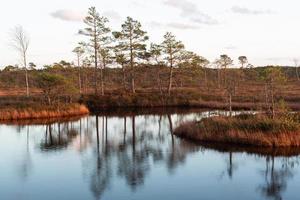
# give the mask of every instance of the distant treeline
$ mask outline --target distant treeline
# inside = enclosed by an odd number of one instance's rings
[[[98,94],[99,98],[95,98],[94,102],[99,104],[98,107],[105,106],[140,106],[193,105],[205,107],[218,107],[231,109],[231,103],[234,108],[244,108],[258,106],[258,103],[265,107],[273,108],[282,100],[293,104],[296,109],[300,101],[300,85],[293,67],[269,67],[234,69],[235,68],[223,69],[213,69],[204,67],[184,66],[174,68],[173,77],[173,88],[171,94],[168,94],[169,74],[169,67],[165,66],[145,65],[137,66],[135,72],[136,80],[136,94],[131,93],[130,75],[125,70],[125,77],[123,69],[119,68],[107,68],[103,69],[103,78],[105,95]],[[93,67],[72,67],[72,65],[64,65],[60,62],[50,67],[38,70],[36,69],[28,70],[29,83],[31,94],[31,99],[36,99],[38,102],[39,96],[43,98],[46,104],[54,104],[61,102],[77,101],[82,97],[94,95],[94,75],[95,71]],[[26,94],[24,72],[21,68],[13,71],[3,69],[0,73],[0,92],[1,96],[23,96]],[[1,101],[8,104],[12,101],[9,99]],[[213,106],[218,103],[219,106]]]

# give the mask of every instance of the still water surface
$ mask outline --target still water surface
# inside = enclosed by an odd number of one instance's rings
[[[174,200],[180,199],[227,200],[251,200],[274,199],[294,200],[299,199],[300,175],[299,156],[277,157],[269,155],[264,156],[256,154],[234,151],[220,151],[189,142],[172,136],[172,130],[183,121],[197,119],[207,116],[209,112],[199,112],[195,113],[164,115],[108,116],[89,116],[69,122],[64,122],[40,125],[0,125],[0,200],[77,200],[101,199],[114,200],[151,200],[155,199]]]

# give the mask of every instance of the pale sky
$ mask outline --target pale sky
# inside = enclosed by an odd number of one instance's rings
[[[221,54],[227,54],[236,60],[239,55],[246,55],[251,63],[255,65],[293,65],[293,58],[300,58],[300,0],[192,0],[62,0],[1,0],[0,15],[0,67],[10,64],[15,64],[19,62],[18,55],[10,45],[10,32],[17,25],[22,25],[30,36],[31,42],[29,52],[29,62],[34,62],[40,66],[62,60],[73,61],[75,57],[72,53],[72,49],[76,46],[77,42],[84,40],[84,36],[77,35],[79,29],[84,27],[82,19],[89,7],[95,6],[100,14],[110,18],[110,25],[113,30],[118,30],[126,17],[130,16],[140,21],[153,42],[159,43],[166,31],[171,31],[185,44],[187,49],[195,52],[205,57],[211,61],[215,60]]]

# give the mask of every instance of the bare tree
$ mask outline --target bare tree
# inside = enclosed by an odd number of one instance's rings
[[[73,51],[74,54],[75,52],[77,59],[78,75],[78,83],[80,94],[82,94],[82,85],[81,72],[80,68],[81,70],[81,58],[82,56],[85,52],[84,48],[81,43],[78,44],[80,45],[76,47]]]
[[[29,37],[25,31],[22,26],[16,26],[13,31],[12,34],[12,44],[13,46],[20,55],[25,71],[26,87],[26,92],[27,98],[29,95],[29,83],[28,79],[27,62],[27,54],[30,42]]]

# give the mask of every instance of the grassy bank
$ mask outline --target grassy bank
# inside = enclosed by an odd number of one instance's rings
[[[77,104],[67,104],[69,105],[61,104],[63,105],[49,106],[45,106],[39,105],[28,107],[9,107],[0,109],[0,121],[20,120],[31,119],[40,119],[61,118],[72,117],[81,115],[85,115],[89,113],[89,111],[87,107],[83,105]]]
[[[272,119],[263,115],[243,115],[232,117],[216,117],[204,119],[198,122],[187,122],[176,128],[174,134],[180,137],[202,142],[208,142],[230,144],[234,144],[250,146],[279,147],[294,146],[292,147],[300,146],[300,114],[291,114],[282,118]]]

